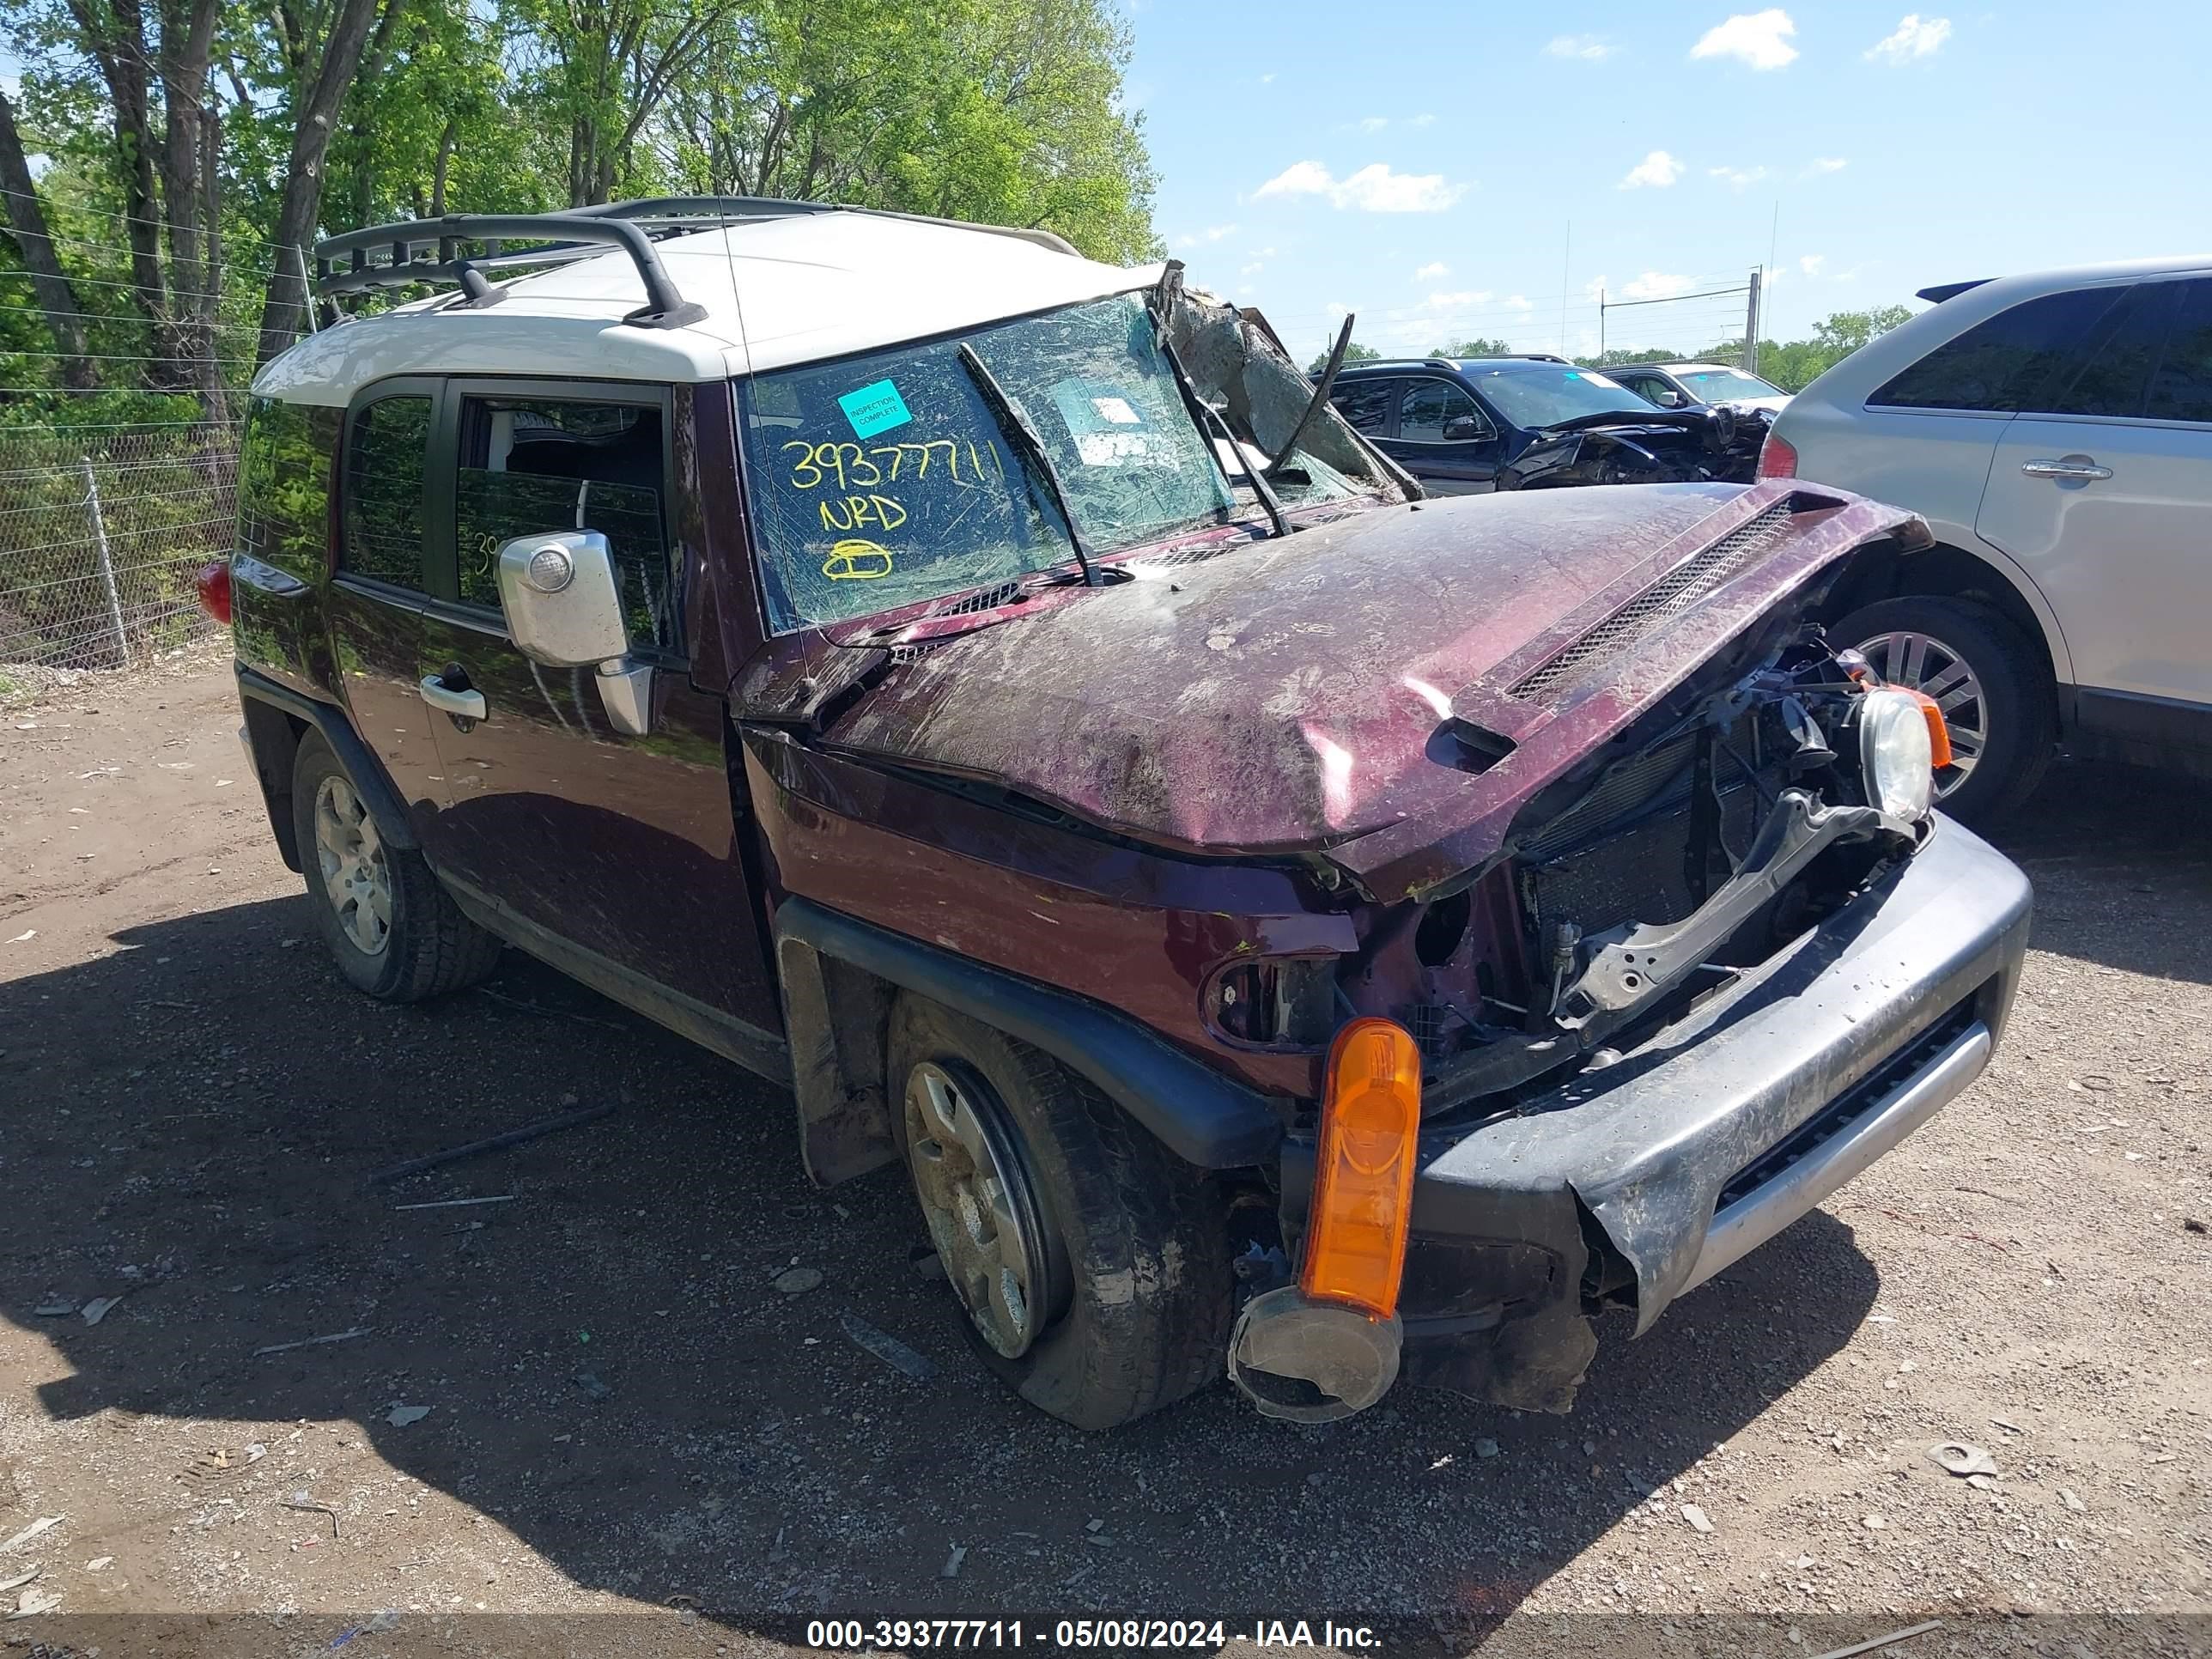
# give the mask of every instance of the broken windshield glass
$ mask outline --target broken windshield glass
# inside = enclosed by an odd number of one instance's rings
[[[965,343],[1039,434],[1090,550],[1108,554],[1182,528],[1223,521],[1237,504],[1209,445],[1192,424],[1141,300],[1127,295],[935,341],[758,377],[741,387],[749,481],[772,627],[779,631],[852,619],[925,599],[1072,563],[1076,551],[1051,488],[1006,434],[958,355]]]

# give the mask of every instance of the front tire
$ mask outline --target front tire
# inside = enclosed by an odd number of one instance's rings
[[[344,767],[319,732],[304,736],[295,760],[292,803],[307,894],[319,930],[343,976],[356,988],[383,1001],[410,1002],[471,986],[489,976],[495,966],[501,943],[463,916],[418,851],[391,846]]]
[[[1943,709],[1957,763],[1936,775],[1936,803],[1944,811],[1978,828],[1997,823],[2014,811],[2036,786],[2050,762],[2057,737],[2055,687],[2033,645],[1999,612],[1972,601],[1948,596],[1911,595],[1870,604],[1840,620],[1827,630],[1836,644],[1860,648],[1883,680],[1933,696]]]
[[[1225,1206],[1212,1182],[1176,1157],[1087,1082],[1042,1052],[910,993],[899,998],[891,1018],[888,1075],[899,1092],[895,1117],[924,1219],[985,1361],[1032,1405],[1085,1431],[1115,1428],[1176,1401],[1222,1376],[1233,1310]]]

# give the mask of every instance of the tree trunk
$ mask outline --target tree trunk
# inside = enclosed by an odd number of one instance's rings
[[[160,211],[155,174],[155,141],[151,122],[148,82],[149,55],[139,0],[112,0],[103,10],[95,10],[89,0],[67,0],[88,53],[96,61],[113,100],[118,177],[124,187],[125,235],[130,247],[133,298],[143,318],[158,326],[167,316],[167,303],[160,257]],[[158,363],[149,365],[148,383],[160,390],[165,384]]]
[[[309,299],[301,265],[310,254],[319,210],[323,169],[335,120],[345,88],[354,76],[379,10],[380,0],[341,0],[312,88],[299,100],[289,163],[271,241],[275,261],[265,295],[256,362],[264,362],[289,346],[300,333]]]
[[[222,403],[222,367],[214,361],[213,325],[221,276],[207,248],[210,227],[205,215],[210,185],[203,172],[214,153],[204,128],[211,118],[203,108],[217,10],[216,0],[162,0],[160,63],[165,125],[161,175],[169,261],[170,306],[159,333],[156,352],[166,362],[165,379],[199,391],[215,418]]]
[[[82,389],[97,385],[96,366],[88,356],[86,321],[72,285],[58,260],[9,101],[0,88],[0,186],[13,236],[59,353],[60,378],[65,386]]]

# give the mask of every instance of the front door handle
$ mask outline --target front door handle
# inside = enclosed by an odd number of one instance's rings
[[[2027,477],[2081,482],[2109,480],[2113,475],[2111,468],[2095,463],[2085,456],[2051,459],[2030,459],[2021,465],[2021,471]]]
[[[482,721],[487,715],[487,704],[482,693],[473,690],[457,690],[446,684],[441,676],[429,676],[421,679],[419,689],[422,698],[428,706],[459,718]]]

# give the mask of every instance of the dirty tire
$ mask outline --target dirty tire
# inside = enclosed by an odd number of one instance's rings
[[[1949,596],[1910,595],[1869,605],[1835,623],[1827,631],[1837,645],[1855,647],[1883,635],[1911,631],[1940,641],[1959,653],[1981,684],[1988,705],[1989,742],[1978,765],[1938,803],[1943,811],[1978,829],[1997,824],[2011,814],[2034,788],[2051,759],[2057,736],[2056,690],[2035,647],[2002,614],[1974,601]]]
[[[951,1061],[978,1073],[994,1092],[1018,1135],[1043,1219],[1066,1249],[1066,1304],[1018,1358],[995,1352],[962,1316],[983,1359],[1032,1405],[1083,1430],[1114,1429],[1174,1403],[1222,1376],[1234,1309],[1225,1206],[1214,1184],[1164,1146],[1088,1082],[1042,1052],[924,998],[905,994],[893,1008],[888,1051],[894,1115],[905,1151],[904,1087],[918,1064]]]
[[[292,802],[307,895],[319,931],[344,977],[356,988],[380,1000],[404,1004],[465,988],[489,977],[497,962],[501,942],[466,919],[435,878],[419,851],[382,846],[380,852],[389,884],[389,932],[381,949],[371,954],[349,936],[325,883],[319,857],[315,812],[325,779],[337,779],[350,789],[354,782],[322,736],[311,731],[302,738],[295,762]]]

